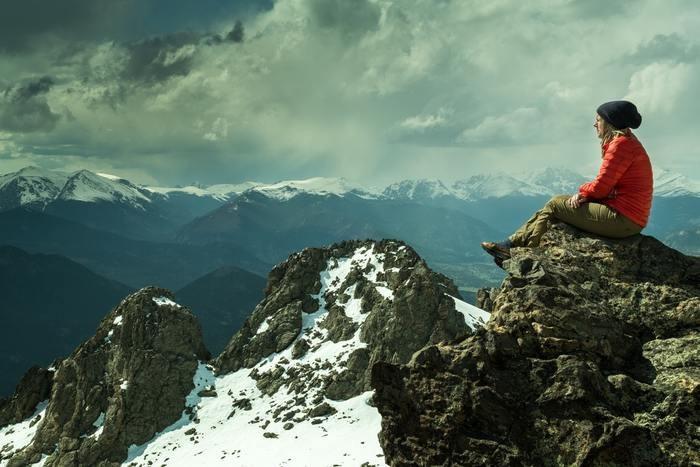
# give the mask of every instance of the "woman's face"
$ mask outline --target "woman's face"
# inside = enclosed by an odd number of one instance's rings
[[[593,125],[596,130],[596,131],[598,138],[602,138],[603,137],[604,127],[604,122],[600,115],[596,114],[595,119],[594,125]]]

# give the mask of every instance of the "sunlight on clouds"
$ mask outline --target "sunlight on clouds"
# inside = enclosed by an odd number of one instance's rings
[[[647,112],[660,112],[669,113],[673,110],[681,95],[687,96],[687,87],[693,71],[692,66],[684,63],[653,63],[630,76],[629,91],[625,99],[633,101]]]
[[[501,144],[511,144],[515,142],[530,142],[542,138],[542,117],[540,112],[537,108],[527,107],[517,109],[504,115],[487,117],[475,127],[464,130],[458,137],[458,141],[465,144],[480,144],[489,143],[497,146]]]
[[[418,115],[408,118],[401,122],[399,126],[407,129],[421,131],[431,128],[445,125],[448,121],[446,117],[453,113],[453,109],[440,108],[436,114]]]

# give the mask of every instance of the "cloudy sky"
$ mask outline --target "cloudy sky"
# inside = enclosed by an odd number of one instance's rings
[[[699,103],[700,94],[700,3],[695,0],[536,0],[532,1],[406,0],[48,0],[4,0],[0,17],[0,174],[29,165],[69,170],[87,168],[156,184],[225,183],[336,176],[378,184],[405,178],[429,177],[452,181],[480,172],[500,170],[515,173],[547,166],[563,166],[587,173],[594,172],[601,156],[592,125],[596,106],[605,101],[626,98],[636,103],[644,120],[637,133],[656,165],[700,179]]]

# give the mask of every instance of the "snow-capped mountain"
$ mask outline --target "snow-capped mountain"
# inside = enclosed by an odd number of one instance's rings
[[[366,199],[375,199],[379,197],[378,193],[370,189],[361,186],[357,184],[353,184],[342,178],[313,177],[305,180],[293,180],[283,181],[272,184],[262,184],[254,187],[249,190],[260,193],[270,198],[281,200],[288,200],[301,194],[307,194],[323,196],[333,195],[338,196],[352,195]]]
[[[579,186],[591,180],[576,172],[565,168],[545,168],[526,174],[523,178],[524,181],[536,187],[544,187],[546,195],[551,195],[571,193],[577,193]]]
[[[15,201],[11,202],[0,203],[0,210],[6,210],[16,207],[38,205],[45,206],[56,201],[107,202],[129,205],[143,210],[151,200],[146,190],[125,179],[107,174],[99,174],[86,170],[82,170],[71,173],[41,169],[36,167],[27,167],[15,172],[0,176],[0,199]]]
[[[147,196],[148,192],[144,189],[133,184],[128,180],[105,174],[97,174],[87,170],[80,170],[70,175],[55,200],[66,201],[95,202],[107,202],[126,205],[143,210],[152,200]]]
[[[444,184],[442,181],[434,179],[419,179],[415,180],[405,180],[394,183],[385,188],[382,194],[385,198],[394,199],[422,200],[429,199],[435,199],[445,197],[456,197],[455,192]]]
[[[190,185],[182,187],[162,187],[148,186],[144,188],[151,192],[161,194],[167,197],[177,194],[191,195],[199,197],[210,197],[219,201],[224,202],[236,196],[249,189],[262,185],[261,183],[248,181],[240,184],[220,184],[203,187]]]
[[[29,166],[16,172],[0,175],[0,211],[11,209],[22,206],[32,206],[43,207],[57,197],[68,179],[68,174],[60,172],[46,170]]]
[[[462,339],[487,322],[489,313],[461,301],[452,281],[431,271],[409,246],[392,240],[343,242],[322,249],[312,248],[294,254],[271,270],[264,298],[218,357],[207,362],[199,328],[190,312],[163,289],[147,288],[129,296],[104,318],[95,335],[50,370],[34,370],[27,375],[5,412],[0,412],[0,440],[5,446],[0,453],[0,465],[42,462],[62,464],[73,458],[85,465],[96,465],[106,460],[128,466],[255,465],[386,465],[380,441],[381,415],[372,403],[371,375],[375,362],[408,363],[415,351],[439,342]]]
[[[192,186],[171,188],[167,187],[145,187],[149,191],[166,195],[174,193],[185,193],[202,197],[208,196],[221,201],[228,201],[244,193],[257,192],[269,198],[286,201],[302,194],[325,196],[331,195],[340,196],[353,195],[368,199],[376,199],[379,195],[373,190],[350,182],[343,178],[314,177],[309,179],[299,180],[288,180],[276,182],[271,184],[249,181],[239,184],[217,184],[205,187]]]
[[[700,197],[700,182],[692,180],[681,174],[675,173],[665,169],[658,169],[654,168],[654,195],[662,197],[679,197],[683,196]]]
[[[406,180],[394,183],[387,187],[383,192],[384,198],[423,201],[452,199],[470,202],[487,199],[504,198],[511,196],[527,197],[544,196],[551,196],[557,194],[573,192],[588,179],[577,173],[564,168],[546,168],[517,177],[503,173],[481,174],[475,175],[463,180],[459,180],[448,186],[440,180],[421,179],[415,180]]]
[[[504,198],[510,196],[548,196],[564,193],[572,193],[589,178],[565,168],[546,168],[518,176],[503,173],[477,174],[449,185],[437,179],[407,179],[390,184],[382,190],[371,188],[340,178],[317,177],[301,180],[287,180],[270,184],[252,181],[236,184],[219,184],[208,186],[165,187],[161,186],[140,186],[120,177],[104,173],[94,173],[86,170],[70,173],[28,167],[19,171],[0,176],[0,211],[24,205],[45,205],[57,199],[87,202],[109,202],[129,205],[141,209],[153,201],[166,202],[170,198],[206,198],[220,204],[231,200],[244,193],[253,192],[262,194],[270,198],[285,201],[302,194],[325,196],[331,195],[344,196],[351,195],[366,199],[432,200],[451,198],[463,201],[475,201],[491,198]],[[662,197],[694,196],[700,198],[700,182],[690,179],[683,175],[662,169],[655,169],[655,196]]]
[[[502,198],[508,196],[538,196],[547,194],[547,189],[541,186],[533,185],[509,175],[501,173],[494,174],[476,175],[464,180],[458,181],[453,185],[453,189],[459,198],[468,201],[473,201],[486,198]]]

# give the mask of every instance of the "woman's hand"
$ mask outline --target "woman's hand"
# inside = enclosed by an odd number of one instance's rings
[[[566,201],[567,206],[575,209],[579,207],[588,201],[586,197],[581,195],[580,193],[576,193],[570,198]]]

